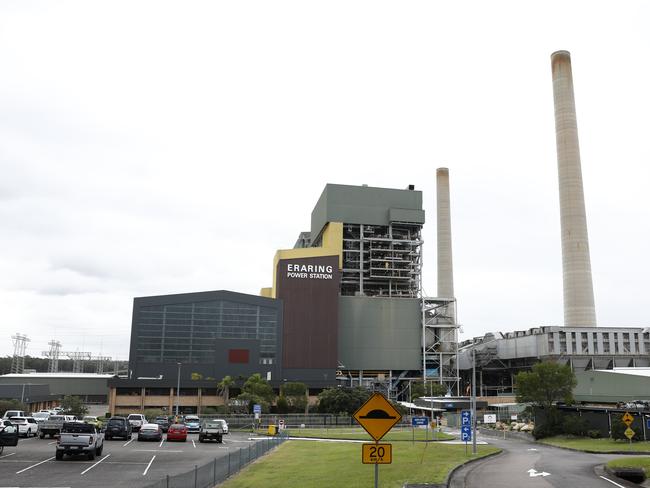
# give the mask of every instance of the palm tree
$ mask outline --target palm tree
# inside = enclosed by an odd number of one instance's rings
[[[222,390],[224,401],[225,411],[228,412],[229,410],[229,391],[231,386],[235,384],[235,380],[231,376],[227,375],[217,384],[218,388]]]

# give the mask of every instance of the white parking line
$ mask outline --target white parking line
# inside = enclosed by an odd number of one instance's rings
[[[53,442],[49,442],[48,445],[52,445],[56,443],[58,441],[51,441]]]
[[[4,458],[15,455],[17,453],[12,453],[8,454],[5,455],[1,456],[0,457],[0,458]]]
[[[196,448],[196,445],[194,440],[192,440],[193,447]]]
[[[54,456],[45,460],[33,465],[26,468],[15,473],[18,474],[19,474],[32,468],[42,464],[49,461],[53,460],[55,458]]]
[[[108,454],[99,461],[95,463],[81,473],[81,475],[85,474],[87,472],[92,469],[97,465],[105,460],[110,457],[110,454]]]
[[[131,443],[131,441],[132,443],[134,439],[132,437],[132,439],[128,441],[124,444],[123,445],[122,447],[124,447]]]
[[[601,476],[599,477],[613,484],[618,487],[622,488],[626,488],[624,486],[617,483],[605,477]]]
[[[165,439],[163,438],[160,443],[159,446],[160,447],[162,447],[163,444]]]
[[[157,455],[154,455],[149,463],[143,473],[143,476],[147,474],[148,471],[156,456]]]

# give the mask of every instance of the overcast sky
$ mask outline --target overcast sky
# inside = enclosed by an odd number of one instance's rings
[[[300,231],[310,229],[310,213],[326,183],[402,188],[412,183],[423,192],[425,210],[424,287],[427,295],[436,295],[435,238],[435,169],[442,166],[450,168],[455,288],[463,337],[563,323],[560,227],[550,54],[559,49],[571,51],[598,325],[605,326],[650,326],[648,303],[650,267],[650,137],[650,10],[646,1],[472,2],[295,1],[197,2],[27,2],[0,2],[0,331],[0,354],[12,354],[11,334],[29,335],[28,355],[39,355],[54,338],[68,351],[82,350],[127,360],[133,297],[221,289],[256,294],[271,283],[274,250],[292,247]]]

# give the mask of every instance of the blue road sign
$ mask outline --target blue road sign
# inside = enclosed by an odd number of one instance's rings
[[[261,414],[261,405],[257,404],[254,404],[254,411],[253,413],[257,414]]]
[[[412,420],[412,426],[427,426],[428,424],[428,417],[413,417]]]
[[[469,425],[463,425],[461,428],[461,441],[468,442],[472,440],[472,433],[471,426]]]
[[[461,412],[461,425],[463,426],[467,426],[471,425],[471,411],[465,410]]]
[[[649,429],[650,429],[650,419],[646,419],[646,428]]]

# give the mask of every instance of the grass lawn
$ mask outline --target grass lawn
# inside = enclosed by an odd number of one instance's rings
[[[327,487],[366,488],[374,485],[374,465],[361,464],[362,445],[358,443],[335,443],[304,441],[287,441],[268,455],[263,457],[223,484],[223,488],[251,488],[255,487],[276,488],[284,487],[318,488]],[[438,483],[443,482],[450,470],[472,457],[465,456],[465,445],[452,445],[419,443],[414,445],[405,442],[393,445],[392,464],[379,465],[379,486],[400,488],[406,483]],[[478,458],[500,450],[491,446],[480,445]]]
[[[650,457],[639,457],[635,456],[633,457],[629,457],[621,458],[608,462],[607,465],[610,468],[623,468],[628,467],[639,468],[643,468],[646,474],[646,476],[650,475]]]
[[[606,452],[624,451],[628,450],[635,451],[646,451],[650,452],[650,442],[633,442],[631,446],[629,442],[620,440],[604,439],[579,438],[571,437],[555,436],[541,440],[538,442],[555,446],[573,448],[573,449],[594,451],[608,453]]]
[[[343,428],[338,428],[322,429],[308,428],[304,429],[294,428],[288,429],[289,436],[300,437],[339,439],[368,440],[370,442],[374,442],[364,429],[360,427],[347,427]],[[410,428],[393,428],[381,441],[409,441],[413,439],[413,434]],[[449,440],[455,437],[446,433],[438,432],[432,434],[431,430],[421,429],[417,428],[414,433],[415,435],[415,440],[435,439],[440,440]]]

